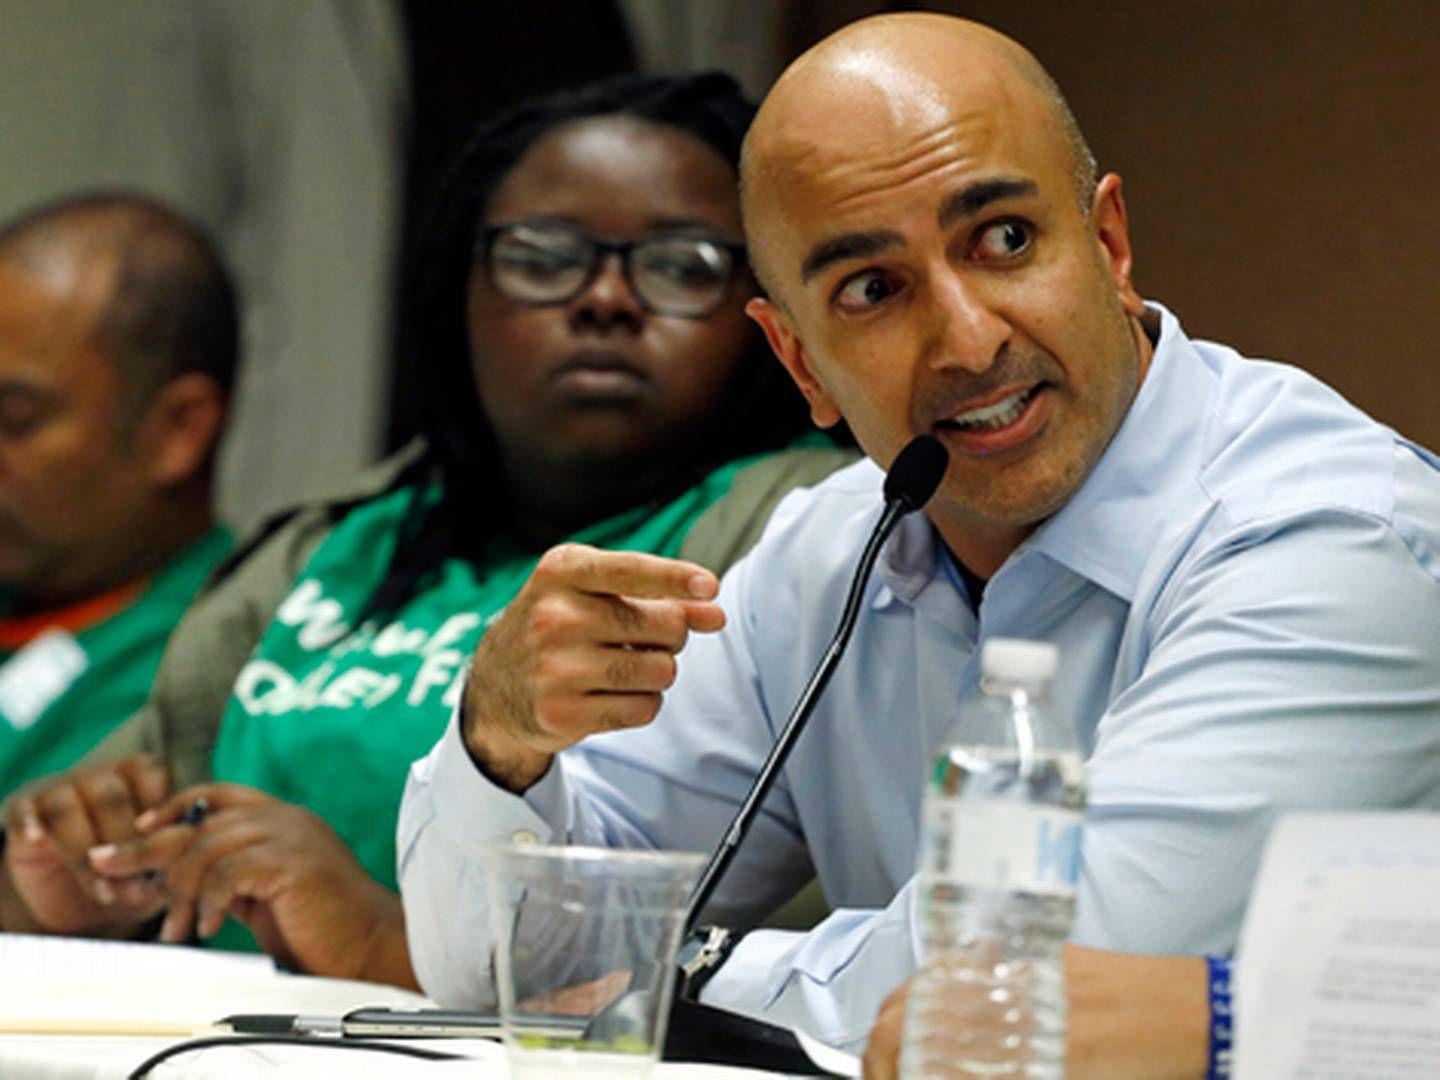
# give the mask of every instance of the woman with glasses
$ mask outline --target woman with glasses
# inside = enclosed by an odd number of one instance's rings
[[[402,312],[405,355],[423,406],[423,442],[355,492],[297,511],[240,552],[179,626],[148,708],[99,751],[95,763],[10,808],[0,926],[85,934],[157,919],[161,939],[203,938],[243,947],[247,929],[266,950],[304,971],[413,985],[396,885],[394,827],[407,767],[435,743],[456,705],[469,655],[549,547],[564,541],[691,559],[718,571],[744,551],[783,492],[818,479],[853,456],[805,432],[805,407],[742,310],[755,288],[745,265],[736,185],[740,142],[754,110],[726,75],[628,77],[529,104],[482,127],[457,163],[424,230]]]

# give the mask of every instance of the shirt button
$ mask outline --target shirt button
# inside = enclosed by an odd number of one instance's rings
[[[533,830],[525,828],[513,830],[510,836],[511,842],[516,845],[532,845],[538,842],[539,837]]]

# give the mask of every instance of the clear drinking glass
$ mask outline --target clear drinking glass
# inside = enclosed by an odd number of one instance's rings
[[[495,972],[504,1037],[514,1080],[573,1075],[638,1079],[650,1075],[664,1041],[686,901],[705,859],[698,854],[534,845],[490,847],[485,853]]]

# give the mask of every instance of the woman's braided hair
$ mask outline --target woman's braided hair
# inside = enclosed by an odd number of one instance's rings
[[[366,615],[393,613],[414,595],[421,582],[451,557],[480,559],[489,538],[502,529],[508,501],[495,440],[475,393],[465,315],[467,292],[477,236],[494,192],[532,144],[562,124],[596,117],[629,116],[682,130],[698,137],[738,169],[741,144],[755,110],[731,77],[718,71],[678,76],[625,75],[530,101],[482,123],[453,164],[421,228],[400,301],[400,361],[418,389],[425,451],[394,483],[415,491],[385,577],[371,598]],[[715,435],[684,481],[687,486],[724,461],[784,445],[809,427],[804,404],[779,364],[760,346],[744,362],[713,428]],[[672,489],[657,493],[657,504],[679,493]],[[424,494],[438,480],[438,502]]]

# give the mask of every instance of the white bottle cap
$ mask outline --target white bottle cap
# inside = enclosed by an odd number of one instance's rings
[[[1052,643],[1010,638],[994,638],[986,641],[982,650],[982,674],[984,678],[1006,682],[1036,683],[1053,681],[1058,665],[1058,648]]]

